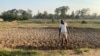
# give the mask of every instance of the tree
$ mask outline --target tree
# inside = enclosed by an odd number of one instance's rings
[[[97,18],[97,13],[93,13],[92,16],[93,19]]]
[[[13,10],[9,10],[2,13],[1,17],[2,17],[4,21],[8,21],[19,20],[26,20],[32,17],[32,15],[29,11],[21,10],[23,9],[18,10],[16,9],[11,9]]]
[[[55,14],[58,15],[59,15],[60,11],[60,9],[58,8],[55,9]]]
[[[12,21],[16,19],[17,17],[16,12],[15,14],[13,10],[8,10],[7,12],[3,12],[1,16],[1,19],[2,17],[4,21]]]
[[[43,18],[43,14],[42,13],[38,13],[38,15],[36,15],[36,18]]]
[[[69,7],[67,6],[61,6],[63,7],[56,8],[55,12],[58,16],[60,14],[61,19],[62,18],[66,18],[66,14],[69,9]]]
[[[27,15],[30,20],[32,17],[32,10],[28,9],[27,11]]]
[[[60,9],[58,8],[55,9],[55,14],[56,18],[59,18]]]
[[[66,12],[70,9],[69,8],[68,6],[62,6],[61,8],[60,6],[61,14],[60,16],[63,18],[67,17],[66,16]]]
[[[83,19],[85,15],[87,15],[90,10],[89,8],[85,8],[80,11],[81,15],[81,16]]]
[[[70,17],[73,18],[75,18],[75,15],[73,10],[72,13]]]
[[[43,17],[46,19],[48,18],[48,14],[47,11],[44,11]]]
[[[90,9],[88,8],[83,8],[85,9],[77,10],[75,14],[76,14],[75,18],[83,18],[88,15],[89,15],[89,13]]]
[[[75,15],[75,18],[79,18],[80,16],[81,11],[79,10],[78,9],[75,13],[76,17]]]
[[[48,17],[50,19],[54,19],[54,15],[53,14],[49,14]]]

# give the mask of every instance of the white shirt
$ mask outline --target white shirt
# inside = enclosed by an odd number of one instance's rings
[[[63,23],[65,24],[61,24],[60,23],[59,28],[61,28],[61,33],[63,33],[67,32],[66,26],[68,26],[67,23]]]

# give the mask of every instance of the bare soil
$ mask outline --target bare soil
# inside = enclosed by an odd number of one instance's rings
[[[49,27],[39,28],[23,27],[18,27],[20,28],[9,30],[1,30],[0,33],[0,48],[5,48],[20,49],[32,49],[47,50],[62,49],[68,49],[83,48],[87,47],[92,48],[99,48],[100,46],[100,29],[82,28],[70,27],[68,29],[68,38],[66,42],[65,40],[63,47],[62,44],[62,38],[64,37],[59,37],[58,33],[58,31],[59,33],[58,28],[51,28]]]

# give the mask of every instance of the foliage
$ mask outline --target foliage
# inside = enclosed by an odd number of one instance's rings
[[[4,21],[8,21],[19,20],[26,20],[30,18],[32,18],[31,10],[27,10],[27,11],[21,9],[17,10],[18,9],[11,9],[13,10],[9,10],[2,13],[1,18],[3,18]]]
[[[38,19],[36,18],[41,19],[39,18],[46,19],[69,19],[67,18],[74,19],[81,19],[85,18],[88,19],[86,18],[90,19],[99,18],[99,15],[98,17],[96,13],[92,14],[94,15],[89,15],[90,8],[89,10],[89,8],[85,8],[78,10],[74,11],[73,10],[71,14],[69,14],[67,13],[70,8],[68,7],[70,6],[63,6],[59,7],[54,10],[55,14],[50,14],[46,11],[43,12],[45,13],[38,12],[38,14],[34,16],[34,18]]]
[[[42,18],[47,19],[51,19],[58,18],[56,19],[61,18],[67,18],[67,15],[66,14],[69,9],[69,7],[67,6],[62,6],[55,9],[55,14],[48,14],[47,11],[44,11],[44,13],[37,12],[39,13],[33,17],[35,18]]]
[[[37,52],[36,51],[28,50],[27,51],[23,50],[16,50],[10,51],[4,50],[0,50],[0,56],[30,56],[37,55]]]
[[[82,54],[84,52],[80,49],[75,49],[74,52],[75,50],[75,54]]]
[[[83,54],[85,52],[89,52],[90,50],[90,48],[82,48],[80,49],[76,49],[74,50],[76,54]]]
[[[56,15],[60,17],[61,18],[66,18],[66,13],[69,9],[69,7],[67,6],[62,6],[58,8],[57,7],[55,11]]]
[[[88,8],[84,8],[80,10],[77,10],[75,14],[76,14],[76,17],[74,18],[88,18],[88,16],[90,9]]]
[[[87,22],[83,20],[82,22],[81,20],[81,24],[87,24]]]
[[[75,18],[75,14],[73,10],[72,13],[70,16],[71,18]]]
[[[20,10],[14,9],[6,11],[3,12],[0,16],[1,19],[2,17],[4,21],[8,21],[19,20],[26,20],[34,18],[37,19],[69,19],[67,18],[74,19],[85,19],[83,18],[88,19],[100,19],[100,15],[97,15],[97,13],[89,14],[90,9],[88,8],[84,8],[74,11],[73,10],[71,14],[69,14],[67,13],[70,8],[69,6],[60,6],[62,7],[55,8],[54,13],[56,14],[47,13],[49,12],[45,11],[42,13],[38,11],[38,14],[37,14],[32,17],[32,11],[28,9],[29,10],[18,9]]]

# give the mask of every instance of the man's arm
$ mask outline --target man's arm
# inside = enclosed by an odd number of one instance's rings
[[[66,22],[66,26],[67,34],[70,32],[68,32],[69,28],[68,30],[68,24]]]
[[[60,27],[59,30],[59,36],[60,38],[61,29]]]

